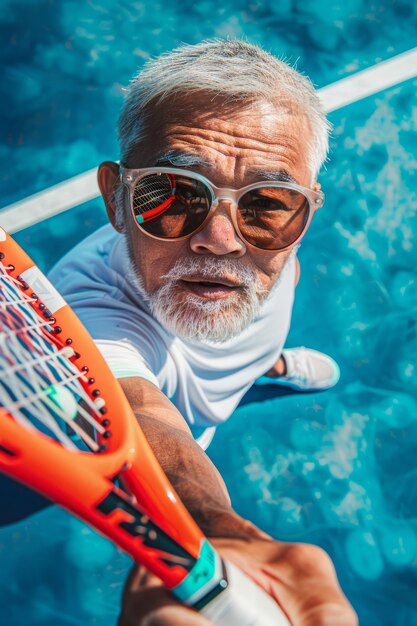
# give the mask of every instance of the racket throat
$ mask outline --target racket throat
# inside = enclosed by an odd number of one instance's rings
[[[179,567],[187,572],[186,577],[194,568],[196,559],[190,554],[176,541],[170,536],[142,509],[130,498],[115,486],[96,506],[96,510],[114,522],[115,527],[133,542],[132,547],[135,546],[139,550],[147,549],[151,550],[164,568],[174,569]]]

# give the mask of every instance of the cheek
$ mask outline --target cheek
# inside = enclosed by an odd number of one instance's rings
[[[153,239],[140,232],[133,238],[133,252],[136,266],[140,274],[144,284],[145,289],[151,293],[157,290],[164,282],[162,277],[171,269],[178,259],[183,258],[187,253],[187,246],[182,242],[161,242]]]
[[[275,282],[282,271],[286,262],[290,255],[291,251],[282,252],[277,254],[265,253],[256,251],[252,253],[252,261],[255,267],[259,279],[264,289],[270,289]]]

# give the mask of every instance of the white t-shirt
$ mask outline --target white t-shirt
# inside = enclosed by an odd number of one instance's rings
[[[283,271],[278,285],[262,305],[259,315],[240,335],[221,344],[185,340],[175,336],[155,320],[140,295],[134,291],[127,278],[129,262],[123,237],[109,225],[98,230],[73,249],[55,266],[50,275],[52,281],[78,315],[96,342],[116,377],[136,376],[144,377],[156,384],[175,405],[186,420],[198,442],[206,449],[212,438],[216,426],[228,419],[256,378],[271,368],[280,355],[289,330],[294,295],[295,259],[288,262]]]

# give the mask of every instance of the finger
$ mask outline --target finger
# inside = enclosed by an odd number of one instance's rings
[[[213,626],[212,623],[195,611],[184,606],[177,602],[169,592],[162,588],[153,587],[155,588],[144,589],[135,593],[135,598],[124,609],[119,621],[119,626]]]
[[[122,612],[119,618],[118,626],[213,626],[212,623],[195,611],[179,603],[169,591],[161,585],[160,580],[148,572],[142,567],[134,567],[130,573],[123,594]]]

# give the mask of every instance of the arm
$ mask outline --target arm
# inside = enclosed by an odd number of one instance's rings
[[[121,379],[122,386],[142,428],[162,467],[186,506],[203,531],[223,557],[235,563],[268,592],[285,611],[294,626],[357,626],[356,616],[341,591],[330,559],[321,549],[313,546],[274,541],[248,521],[244,520],[233,511],[225,485],[219,473],[200,447],[195,442],[182,416],[168,399],[151,383],[141,378]],[[119,626],[209,626],[208,620],[181,605],[162,587],[157,579],[140,567],[134,567],[125,588]]]
[[[209,537],[224,536],[246,536],[252,532],[264,536],[259,530],[233,512],[226,487],[219,473],[209,458],[193,438],[190,430],[184,419],[176,408],[158,388],[147,380],[136,378],[126,378],[119,381],[140,424],[161,466],[185,505],[204,533]]]

